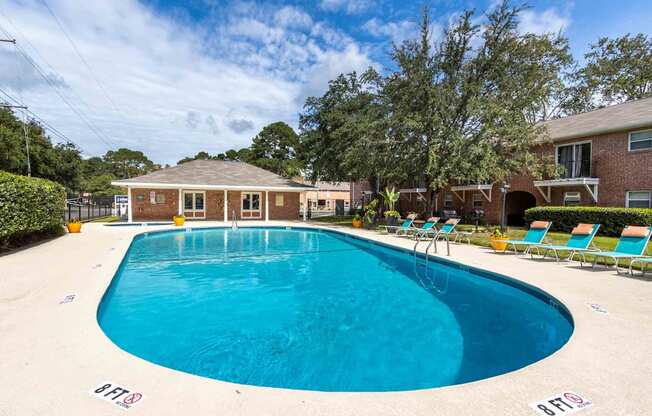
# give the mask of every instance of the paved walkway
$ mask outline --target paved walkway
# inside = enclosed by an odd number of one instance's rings
[[[462,385],[400,393],[325,393],[254,387],[222,382],[179,372],[150,363],[122,351],[103,334],[96,321],[96,308],[134,235],[148,230],[170,228],[166,226],[130,227],[107,227],[100,224],[85,224],[82,234],[65,236],[26,250],[0,257],[0,415],[118,415],[125,410],[91,396],[88,391],[102,382],[111,381],[144,394],[144,399],[126,412],[136,415],[353,415],[535,415],[528,404],[567,390],[575,391],[591,399],[594,405],[578,414],[595,415],[650,415],[652,409],[652,282],[618,276],[613,269],[596,271],[579,270],[576,265],[562,265],[494,254],[490,250],[466,245],[451,245],[452,259],[513,277],[542,288],[562,301],[572,313],[576,327],[572,338],[561,350],[546,359],[514,372],[488,379]],[[377,240],[411,248],[411,241],[361,230],[342,229]],[[588,303],[599,303],[609,314],[596,313]],[[73,302],[59,304],[69,294],[75,294]],[[223,223],[195,223],[190,226],[209,226]]]

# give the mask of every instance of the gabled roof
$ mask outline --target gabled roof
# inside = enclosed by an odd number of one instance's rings
[[[121,180],[112,181],[112,185],[120,186],[199,189],[229,189],[252,190],[293,190],[298,191],[315,189],[311,186],[302,184],[289,180],[271,172],[243,162],[211,160],[195,160],[149,173],[142,176]]]
[[[620,131],[641,129],[652,126],[652,97],[643,99],[631,101],[575,115],[540,123],[547,128],[550,138],[554,141],[584,137]]]

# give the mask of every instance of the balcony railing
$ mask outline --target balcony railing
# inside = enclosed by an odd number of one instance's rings
[[[569,161],[560,162],[559,165],[562,166],[564,171],[561,174],[560,178],[570,178],[591,177],[591,164],[584,161],[569,160]]]

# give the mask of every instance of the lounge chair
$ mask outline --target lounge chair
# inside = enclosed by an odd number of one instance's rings
[[[409,215],[404,221],[401,225],[395,226],[386,226],[384,227],[388,233],[392,230],[396,230],[396,234],[398,235],[412,229],[419,229],[415,227],[413,227],[413,221],[417,217],[413,215]]]
[[[437,230],[434,226],[429,230],[422,233],[421,238],[433,238],[436,240],[438,240],[445,237],[450,238],[450,236],[456,234],[455,227],[461,220],[456,218],[451,218],[446,221],[443,225],[441,229]]]
[[[594,256],[592,267],[593,269],[600,258],[605,259],[610,258],[614,260],[617,273],[620,274],[618,264],[621,259],[634,259],[642,257],[652,234],[652,226],[627,226],[621,234],[620,238],[614,251],[590,253]],[[603,262],[606,266],[606,261]],[[583,266],[582,261],[580,266]]]
[[[522,246],[526,247],[524,254],[527,255],[530,251],[531,247],[542,243],[552,223],[549,221],[535,221],[530,224],[530,227],[523,239],[524,240],[509,240],[505,241],[506,245],[503,254],[507,251],[510,246],[512,246],[515,254],[518,254],[518,246]]]
[[[548,253],[552,252],[555,256],[557,262],[560,262],[559,252],[569,252],[568,260],[572,260],[576,254],[580,255],[585,262],[585,253],[591,251],[598,251],[600,249],[590,248],[592,242],[600,227],[600,224],[580,224],[571,231],[571,238],[567,241],[566,245],[562,245],[540,244],[531,246],[530,254],[533,258],[533,252],[535,249],[540,256],[542,251],[543,253],[542,258],[545,258]]]
[[[436,224],[439,222],[440,218],[438,217],[429,217],[424,224],[413,233],[413,238],[418,239],[422,237],[427,233],[432,230],[436,230]]]
[[[636,264],[640,264],[641,268],[642,276],[645,276],[648,265],[652,265],[652,257],[641,257],[639,258],[635,258],[631,260],[629,268],[629,274],[633,276],[633,266]]]

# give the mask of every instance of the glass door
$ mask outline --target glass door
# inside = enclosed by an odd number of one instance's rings
[[[205,198],[205,193],[202,191],[184,191],[184,215],[188,218],[205,218],[205,206],[204,202]]]
[[[241,219],[261,219],[261,192],[242,192],[241,197]]]

